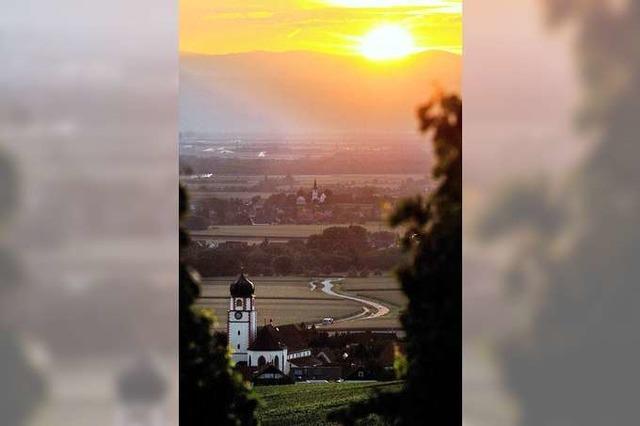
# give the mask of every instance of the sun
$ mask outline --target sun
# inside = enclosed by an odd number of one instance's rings
[[[399,59],[417,52],[419,49],[416,48],[412,35],[407,29],[397,25],[386,24],[376,27],[362,37],[359,44],[358,51],[365,57],[372,60],[382,60]]]

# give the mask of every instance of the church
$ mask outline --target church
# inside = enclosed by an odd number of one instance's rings
[[[289,375],[292,362],[311,356],[311,351],[305,338],[304,330],[300,330],[299,326],[293,325],[275,326],[271,323],[258,328],[255,292],[255,285],[242,272],[237,280],[230,285],[230,295],[228,315],[228,339],[233,361],[236,365],[246,367],[249,371],[258,373],[270,367],[270,371],[280,372],[285,375]]]

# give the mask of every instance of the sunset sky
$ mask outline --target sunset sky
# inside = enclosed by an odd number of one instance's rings
[[[180,0],[180,52],[222,54],[255,51],[284,51],[303,50],[347,55],[364,56],[374,59],[386,58],[392,52],[415,52],[432,49],[460,53],[462,48],[462,2],[454,0],[241,0]],[[378,47],[379,43],[387,42],[388,46]]]

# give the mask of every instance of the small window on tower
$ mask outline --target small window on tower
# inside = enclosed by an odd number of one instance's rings
[[[242,308],[243,304],[243,300],[241,298],[237,298],[239,299],[236,299],[236,308]]]
[[[239,351],[240,347],[240,344],[237,344],[237,348]]]
[[[238,335],[240,335],[240,330],[238,330]]]

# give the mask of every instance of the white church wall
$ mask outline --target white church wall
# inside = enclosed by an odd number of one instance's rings
[[[229,344],[231,348],[234,352],[242,352],[246,353],[248,349],[249,345],[249,329],[248,322],[229,322]]]
[[[233,362],[248,362],[247,352],[252,340],[255,336],[256,323],[256,318],[253,298],[236,299],[230,298],[230,305],[231,308],[228,313],[228,340]]]
[[[254,305],[254,310],[251,311],[249,315],[250,315],[250,335],[251,339],[255,339],[255,338],[257,334],[257,313]]]
[[[274,364],[275,357],[278,356],[278,365],[275,366],[284,372],[282,373],[289,374],[290,366],[287,357],[288,352],[286,348],[285,349],[274,351],[249,351],[248,354],[250,361],[249,365],[257,367],[260,356],[264,357],[267,364]]]

